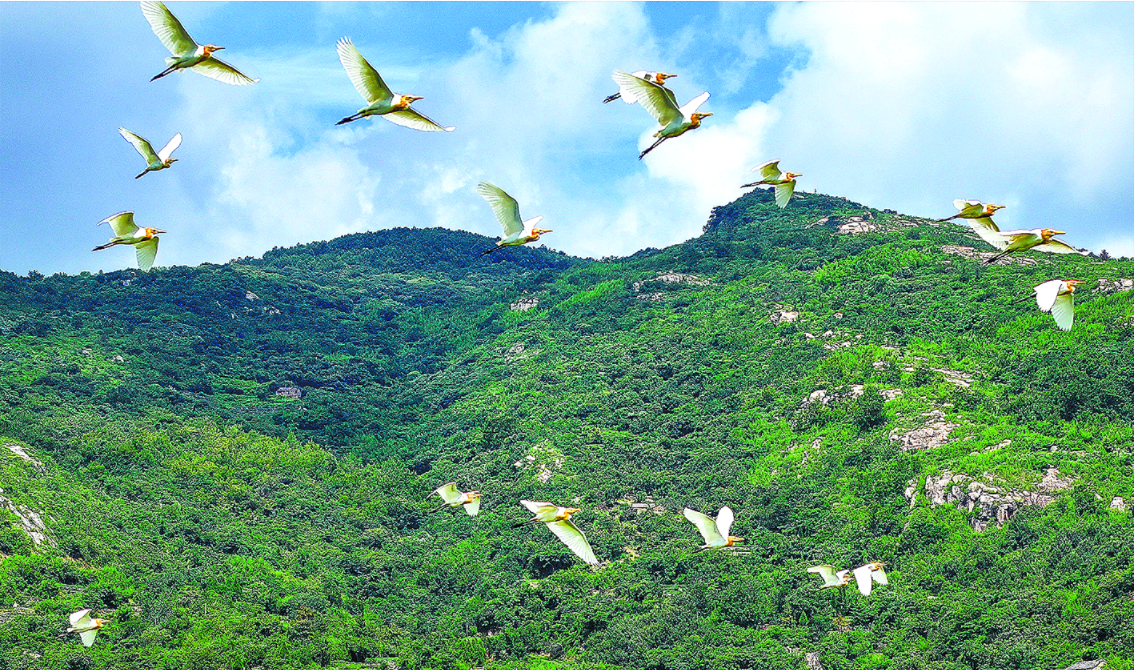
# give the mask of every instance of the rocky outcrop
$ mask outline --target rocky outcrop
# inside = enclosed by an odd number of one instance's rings
[[[796,322],[799,318],[799,313],[791,310],[789,306],[785,305],[775,304],[773,313],[769,317],[773,324]]]
[[[1069,666],[1064,670],[1103,670],[1106,665],[1106,661],[1102,660],[1091,660],[1087,661],[1080,661]]]
[[[682,283],[694,286],[708,286],[712,284],[711,281],[694,274],[684,274],[670,271],[660,273],[652,279],[637,281],[632,284],[634,292],[639,292],[643,284],[649,282]]]
[[[504,359],[507,363],[526,359],[532,357],[537,353],[538,349],[528,349],[524,343],[516,342],[504,351]]]
[[[809,670],[825,670],[819,658],[819,652],[810,652],[805,654],[804,660]]]
[[[947,420],[943,411],[935,409],[921,416],[928,418],[925,425],[905,433],[899,433],[897,428],[890,432],[890,440],[900,442],[899,446],[902,451],[923,450],[939,447],[947,442],[950,434],[959,424],[953,423]]]
[[[300,399],[303,395],[301,388],[289,386],[284,386],[277,389],[275,393],[276,396],[292,399]]]
[[[535,297],[520,297],[518,301],[509,305],[511,311],[519,311],[524,312],[537,307],[539,303],[539,299]]]
[[[1019,491],[992,484],[997,480],[991,473],[984,473],[980,482],[967,475],[945,471],[939,477],[927,476],[924,483],[924,493],[933,507],[949,503],[965,508],[971,515],[970,524],[978,532],[985,530],[991,522],[1001,526],[1011,519],[1021,507],[1030,505],[1044,507],[1055,501],[1054,494],[1072,487],[1073,480],[1061,476],[1057,468],[1053,467],[1047,470],[1037,487],[1037,491]],[[913,508],[918,492],[917,479],[911,479],[903,495]]]
[[[42,463],[29,454],[22,445],[13,442],[3,443],[3,446],[16,456],[29,464],[36,470],[41,472],[45,469]]]
[[[974,247],[970,247],[957,245],[943,245],[941,249],[943,253],[958,255],[967,258],[977,260],[987,260],[995,256],[999,252],[976,252]],[[1014,255],[1010,255],[997,262],[1000,264],[1016,264],[1028,266],[1034,266],[1038,264],[1038,260],[1027,256],[1018,254]]]
[[[23,505],[18,505],[4,496],[0,495],[0,506],[4,507],[19,518],[22,529],[37,547],[46,544],[57,546],[55,541],[48,536],[46,527],[40,514]],[[0,494],[4,492],[0,489]]]
[[[1114,497],[1109,506],[1110,509],[1114,509],[1122,512],[1126,511],[1127,507],[1125,502],[1123,498],[1119,496]]]
[[[545,483],[562,468],[566,459],[563,453],[552,447],[538,445],[530,448],[528,454],[513,464],[517,468],[521,470],[535,469],[537,480],[541,483]]]
[[[1112,293],[1127,290],[1131,290],[1135,284],[1135,280],[1128,278],[1124,278],[1112,280],[1105,278],[1098,278],[1096,290],[1103,293]]]
[[[859,234],[872,232],[877,230],[877,225],[867,222],[861,217],[850,217],[847,222],[840,225],[837,230],[837,233],[848,234]]]

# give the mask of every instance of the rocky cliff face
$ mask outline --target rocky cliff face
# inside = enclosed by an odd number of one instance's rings
[[[1002,525],[1011,519],[1022,506],[1031,505],[1045,507],[1056,500],[1053,494],[1070,488],[1074,480],[1062,477],[1056,467],[1049,468],[1035,491],[1021,491],[991,484],[997,480],[991,473],[984,473],[981,482],[967,475],[944,471],[940,477],[927,476],[924,483],[924,492],[933,507],[949,503],[964,507],[971,515],[970,524],[977,531],[983,531],[992,523]],[[903,494],[913,507],[918,493],[917,479],[911,479]]]

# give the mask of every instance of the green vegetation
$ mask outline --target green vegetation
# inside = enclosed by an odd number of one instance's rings
[[[1133,274],[1132,261],[1026,255],[1030,261],[988,267],[955,247],[986,248],[964,226],[934,223],[810,193],[781,211],[760,191],[714,210],[702,236],[679,245],[598,263],[525,247],[477,257],[492,241],[460,231],[403,229],[347,236],[214,266],[45,277],[0,273],[0,444],[21,446],[34,461],[0,450],[0,668],[397,668],[799,669],[813,652],[826,669],[1063,669],[1079,659],[1106,659],[1112,668],[1132,668],[1132,291],[1101,288]],[[520,498],[570,503],[604,568],[590,570],[543,528],[510,526],[528,517]],[[884,560],[892,583],[871,594],[821,592],[806,567],[820,563],[851,566]],[[685,505],[713,514],[730,504],[749,553],[694,552],[701,539],[680,513]],[[1037,283],[1057,277],[1083,278],[1073,331],[1062,332],[1025,297]],[[481,516],[437,509],[429,491],[448,481],[484,492]],[[67,613],[88,606],[112,621],[89,650],[64,633]],[[41,516],[47,540],[37,546],[21,528],[30,512]],[[840,234],[850,217],[862,217],[874,232]]]

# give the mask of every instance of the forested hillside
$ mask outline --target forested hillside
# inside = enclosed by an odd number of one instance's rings
[[[0,668],[466,668],[1058,669],[1081,660],[1106,659],[1106,668],[1132,668],[1133,269],[1131,260],[1020,254],[989,267],[991,250],[965,227],[877,210],[837,197],[802,193],[784,210],[757,191],[714,210],[701,236],[680,245],[597,262],[525,247],[479,256],[493,241],[464,231],[403,229],[359,234],[216,265],[66,276],[0,276],[0,657]],[[512,527],[528,518],[521,498],[580,507],[575,517],[603,565],[587,567],[542,526]],[[849,568],[884,560],[891,581],[864,599],[854,588],[825,591],[805,568],[823,563]],[[680,513],[686,506],[711,514],[732,506],[744,550],[695,552],[702,539]],[[1055,278],[1079,278],[1073,330],[1064,333],[1028,298],[1034,285]],[[444,509],[430,491],[449,481],[485,493],[479,517]],[[111,621],[89,650],[65,632],[67,614],[84,607]]]

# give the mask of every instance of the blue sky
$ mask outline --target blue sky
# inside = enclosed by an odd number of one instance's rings
[[[523,217],[541,215],[553,232],[540,241],[568,253],[600,257],[673,244],[698,235],[712,207],[737,199],[753,165],[778,157],[782,168],[805,174],[798,186],[928,218],[949,216],[958,196],[1008,205],[996,217],[1002,228],[1057,227],[1075,246],[1132,256],[1135,147],[1135,12],[1133,3],[431,3],[168,2],[196,41],[226,46],[221,56],[261,83],[235,88],[189,72],[150,82],[168,55],[134,3],[0,3],[0,270],[73,273],[134,267],[131,249],[89,250],[110,235],[95,223],[121,210],[135,210],[137,223],[165,229],[157,265],[217,263],[283,246],[394,226],[443,226],[497,236],[500,229],[474,187],[489,180],[518,198]],[[680,75],[669,82],[681,103],[709,90],[704,126],[636,160],[656,126],[639,106],[599,102],[616,88],[609,75],[615,69],[661,69]],[[414,106],[455,133],[421,133],[374,118],[336,127],[333,123],[364,105],[336,58],[335,42],[347,35],[396,92],[425,96]],[[178,131],[185,137],[173,168],[134,180],[143,161],[116,131],[120,124],[160,145]]]

